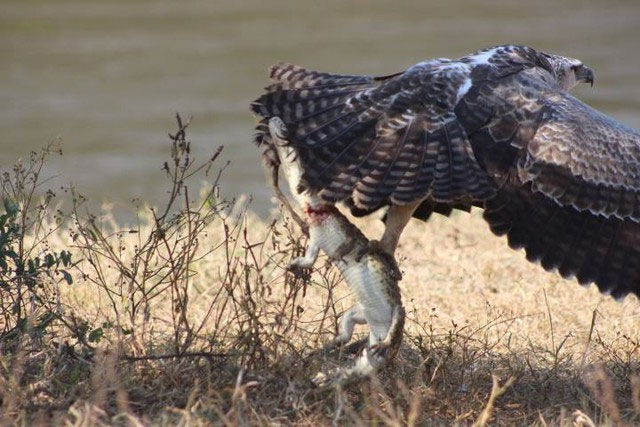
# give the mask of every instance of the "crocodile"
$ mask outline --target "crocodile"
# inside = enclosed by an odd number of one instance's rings
[[[299,187],[303,170],[294,146],[287,142],[287,128],[279,117],[272,117],[269,122],[270,143],[264,155],[266,168],[271,170],[270,183],[275,193],[309,237],[304,256],[296,258],[287,266],[290,271],[312,267],[322,250],[340,272],[358,302],[343,314],[339,324],[339,332],[336,338],[324,347],[325,351],[348,343],[351,339],[356,324],[368,324],[370,332],[367,345],[352,366],[340,368],[329,376],[320,373],[313,381],[320,386],[343,384],[372,374],[388,363],[395,355],[401,343],[405,314],[398,285],[401,275],[394,258],[380,247],[375,241],[371,241],[334,206],[323,201],[319,196],[307,191],[300,192]],[[302,210],[304,219],[300,218],[279,188],[278,181],[278,170],[281,166],[294,198]]]

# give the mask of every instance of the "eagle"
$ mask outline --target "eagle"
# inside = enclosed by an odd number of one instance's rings
[[[538,263],[547,271],[556,271],[564,277],[575,277],[582,284],[596,283],[600,291],[619,299],[630,293],[640,295],[640,134],[573,97],[568,91],[580,82],[594,84],[594,72],[577,59],[546,53],[526,46],[504,45],[481,50],[458,59],[439,58],[420,62],[399,73],[382,76],[342,75],[308,70],[292,64],[281,63],[270,67],[272,83],[250,107],[258,117],[256,142],[269,149],[268,119],[277,116],[283,121],[305,171],[298,191],[312,191],[329,204],[344,202],[355,216],[367,215],[386,207],[385,230],[378,244],[393,256],[403,229],[412,217],[427,220],[433,212],[449,215],[453,209],[469,210],[473,206],[484,208],[483,217],[494,234],[507,237],[510,248],[525,250],[527,260]]]

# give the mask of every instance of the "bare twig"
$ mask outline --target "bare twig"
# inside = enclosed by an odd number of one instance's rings
[[[131,362],[143,361],[172,359],[201,357],[208,358],[225,358],[230,356],[226,353],[197,352],[185,352],[183,353],[178,353],[155,355],[136,356],[128,355],[123,355],[119,357],[121,360]]]
[[[582,355],[579,369],[581,370],[585,367],[584,366],[589,348],[590,344],[592,340],[593,332],[595,327],[597,315],[597,309],[594,309],[592,313],[592,317],[590,327],[588,338],[585,347],[584,351]]]
[[[511,377],[502,385],[499,384],[499,380],[497,376],[492,375],[493,384],[491,392],[489,398],[485,407],[480,415],[473,425],[475,427],[479,427],[486,426],[490,419],[496,400],[506,392],[511,386],[515,382],[515,377]]]

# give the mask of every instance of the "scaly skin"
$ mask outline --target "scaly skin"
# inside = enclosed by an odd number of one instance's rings
[[[292,193],[304,212],[304,222],[310,238],[304,257],[297,258],[289,265],[289,269],[311,268],[315,262],[321,249],[340,271],[350,289],[356,296],[357,304],[345,312],[341,320],[339,336],[324,348],[328,350],[351,340],[355,324],[369,324],[370,330],[368,347],[352,367],[340,369],[329,377],[316,378],[315,382],[319,385],[343,384],[374,372],[386,364],[395,354],[401,343],[405,314],[398,285],[401,276],[393,257],[372,242],[342,214],[334,206],[325,204],[320,198],[307,192],[299,194],[297,188],[303,173],[294,148],[286,143],[286,130],[281,120],[275,116],[269,123],[272,145],[277,154],[278,162],[271,160],[273,188],[287,208],[291,209],[295,219],[297,215],[279,189],[277,182],[277,167],[281,166]],[[302,222],[298,216],[297,222]]]

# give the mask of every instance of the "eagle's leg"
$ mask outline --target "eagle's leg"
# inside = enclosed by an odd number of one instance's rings
[[[384,251],[393,256],[397,247],[399,240],[401,234],[417,208],[422,203],[423,199],[404,205],[392,205],[388,210],[384,233],[378,244]],[[373,240],[371,244],[376,244]]]

